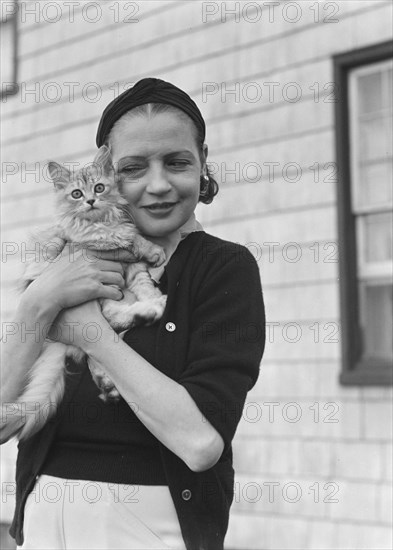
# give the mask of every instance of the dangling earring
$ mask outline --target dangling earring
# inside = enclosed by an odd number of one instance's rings
[[[203,175],[202,177],[201,175],[200,195],[198,196],[202,197],[202,198],[207,196],[209,189],[209,178],[207,175]]]

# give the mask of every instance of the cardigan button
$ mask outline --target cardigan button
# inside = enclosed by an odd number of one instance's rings
[[[171,322],[167,322],[169,323],[166,323],[165,327],[168,332],[172,332],[176,330],[176,326],[175,323]]]
[[[182,491],[181,495],[183,499],[183,500],[187,501],[191,499],[192,494],[191,490],[187,489],[186,489]]]

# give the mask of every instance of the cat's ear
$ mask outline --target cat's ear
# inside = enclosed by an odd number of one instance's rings
[[[111,153],[110,149],[106,145],[102,145],[99,149],[94,159],[93,163],[99,165],[102,169],[104,174],[108,175],[113,169]]]
[[[48,166],[48,171],[56,189],[63,189],[66,184],[69,183],[71,175],[70,171],[66,167],[54,161],[49,161]]]

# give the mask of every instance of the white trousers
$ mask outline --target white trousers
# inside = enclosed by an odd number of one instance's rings
[[[186,550],[173,501],[167,486],[151,486],[127,485],[67,479],[45,475],[41,475],[37,480],[34,489],[28,496],[25,507],[24,526],[24,544],[16,548],[22,550],[61,550],[65,549],[80,550],[106,550],[110,549],[123,550]]]

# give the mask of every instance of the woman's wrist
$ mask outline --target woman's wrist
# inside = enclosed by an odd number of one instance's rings
[[[34,281],[24,292],[21,297],[18,307],[18,313],[23,317],[35,318],[38,321],[52,322],[61,310],[59,306],[55,301],[50,299],[49,293],[44,296],[34,288]]]
[[[88,322],[82,326],[78,327],[75,337],[75,344],[83,350],[87,355],[95,357],[100,355],[100,350],[107,349],[115,342],[119,341],[120,339],[119,335],[112,329],[107,321],[103,318],[102,322],[99,323],[95,322]]]

